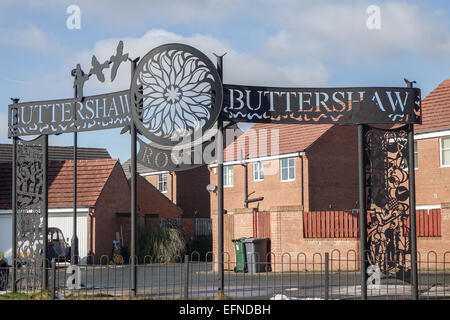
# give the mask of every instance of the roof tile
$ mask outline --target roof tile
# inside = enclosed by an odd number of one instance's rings
[[[77,202],[78,206],[94,206],[115,165],[119,163],[117,159],[100,159],[98,160],[78,160],[77,175]],[[66,161],[49,161],[48,167],[49,177],[49,192],[48,196],[49,202],[49,207],[69,207],[73,206],[73,161],[68,160]],[[11,163],[0,163],[0,209],[11,209]]]
[[[450,79],[447,79],[442,82],[430,93],[422,101],[422,125],[415,125],[415,133],[422,133],[443,130],[450,129]]]
[[[246,153],[242,155],[245,158],[252,158],[261,157],[278,154],[283,154],[305,150],[321,136],[333,126],[332,124],[274,124],[260,123],[253,126],[231,144],[225,148],[224,155],[224,161],[230,161],[240,159],[240,150],[243,146]]]

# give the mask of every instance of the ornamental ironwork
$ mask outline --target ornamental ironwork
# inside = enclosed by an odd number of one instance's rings
[[[165,145],[174,145],[187,136],[193,137],[197,132],[203,133],[212,127],[221,112],[222,100],[222,84],[218,74],[212,62],[202,53],[196,49],[185,45],[169,44],[154,49],[141,59],[134,74],[131,85],[131,109],[134,122],[141,133],[153,142]]]
[[[31,141],[18,140],[17,144],[16,169],[16,207],[17,217],[15,230],[16,230],[17,243],[16,250],[17,263],[22,266],[32,267],[34,264],[39,265],[44,249],[44,240],[43,230],[44,218],[41,209],[43,207],[44,183],[44,169],[45,165],[44,160],[44,137],[42,136]]]
[[[245,86],[224,84],[224,106],[223,115],[224,119],[241,122],[304,123],[344,124],[399,123],[421,123],[421,94],[419,88],[390,88],[386,87],[372,88],[290,88]]]
[[[17,221],[16,230],[18,259],[29,262],[39,258],[43,249],[42,218],[41,214],[43,179],[42,137],[29,142],[19,140],[18,136],[45,135],[119,128],[130,130],[132,142],[131,216],[136,218],[136,162],[159,171],[187,170],[205,163],[205,154],[210,153],[210,160],[219,160],[219,169],[223,168],[223,138],[214,126],[222,130],[224,122],[323,124],[359,124],[358,141],[360,178],[366,184],[360,183],[361,224],[365,222],[364,207],[368,212],[367,239],[361,238],[361,257],[369,244],[369,262],[387,273],[399,274],[411,271],[413,281],[417,270],[415,258],[411,253],[415,248],[414,228],[410,228],[408,220],[415,212],[413,171],[408,174],[405,166],[412,157],[413,124],[421,124],[421,89],[411,87],[413,82],[406,81],[408,87],[303,88],[261,87],[221,83],[222,60],[218,57],[218,71],[206,55],[193,47],[181,44],[166,44],[151,50],[137,63],[139,59],[131,60],[121,40],[109,60],[101,62],[96,56],[92,56],[89,72],[85,73],[79,64],[72,71],[76,98],[19,103],[17,98],[8,108],[8,137],[13,137],[18,144],[15,166],[17,177]],[[131,87],[122,91],[84,97],[83,90],[85,83],[94,78],[101,82],[106,81],[105,70],[110,69],[110,80],[115,81],[120,65],[127,61],[132,62]],[[408,124],[408,128],[388,130],[365,126],[367,124]],[[223,212],[223,182],[218,187],[219,212]],[[136,270],[132,269],[132,291],[136,289]],[[220,146],[216,156],[213,146]],[[223,258],[219,251],[219,266]],[[224,278],[222,265],[220,281]],[[363,280],[361,287],[363,291],[365,285]],[[136,153],[137,142],[140,149]]]
[[[382,272],[396,274],[401,278],[409,277],[411,258],[409,218],[410,200],[408,165],[408,130],[407,126],[396,129],[381,129],[367,126],[364,133],[365,145],[365,170],[366,192],[367,224],[367,238],[370,264],[378,266]]]

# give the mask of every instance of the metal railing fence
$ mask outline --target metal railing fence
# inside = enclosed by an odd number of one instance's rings
[[[148,256],[136,262],[137,288],[135,296],[130,287],[131,264],[116,265],[108,256],[90,258],[96,263],[74,266],[68,262],[52,260],[44,267],[41,260],[27,265],[18,266],[16,282],[12,283],[12,268],[3,266],[0,270],[0,299],[53,299],[57,300],[66,299],[164,299],[216,299],[219,295],[217,284],[218,270],[217,258],[210,252],[204,258],[195,252],[190,255],[175,257],[176,263],[156,263],[151,261],[161,261]],[[226,269],[225,276],[224,297],[228,299],[313,300],[349,300],[361,299],[361,274],[359,269],[361,262],[357,253],[353,249],[342,254],[338,249],[328,253],[285,253],[281,255],[270,253],[262,260],[257,255],[247,261],[250,272],[235,269],[236,263],[229,259],[230,255],[225,253]],[[409,270],[391,267],[399,262],[385,258],[382,265],[370,266],[367,275],[367,299],[410,300],[412,295]],[[425,254],[418,254],[418,276],[419,299],[450,299],[450,251],[441,254],[431,251]],[[48,276],[48,287],[44,289],[42,278]],[[403,265],[408,266],[409,261],[402,261]]]

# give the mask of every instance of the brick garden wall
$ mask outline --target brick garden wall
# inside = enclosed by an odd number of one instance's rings
[[[445,258],[446,262],[445,268],[450,268],[450,203],[441,203],[441,237],[419,237],[417,247],[419,255],[419,259],[417,260],[422,260],[422,263],[419,263],[419,268],[425,269],[430,268],[434,269],[436,266],[439,270],[444,267],[443,263]],[[429,260],[431,262],[427,265],[425,260]],[[434,262],[441,262],[438,264],[432,263]],[[446,255],[445,252],[449,252]]]
[[[359,261],[351,261],[359,258],[359,238],[312,238],[304,239],[303,234],[303,212],[299,206],[282,206],[271,208],[270,218],[271,222],[270,239],[272,269],[276,272],[282,271],[311,270],[319,271],[326,252],[330,254],[330,270],[359,270]],[[450,268],[450,203],[443,203],[441,212],[442,216],[442,236],[434,238],[418,238],[418,247],[419,257],[430,260],[428,266],[425,262],[419,263],[419,269],[434,268],[442,269],[444,266],[442,262],[446,259],[446,268]],[[236,260],[233,245],[230,240],[241,237],[253,237],[253,209],[237,209],[233,215],[224,215],[224,251],[228,253],[224,256],[225,270],[232,270]],[[217,212],[215,211],[212,216],[214,261],[217,261]],[[444,255],[447,250],[448,254]],[[440,262],[438,264],[432,262]]]
[[[342,255],[346,254],[348,250],[354,250],[358,255],[358,239],[303,239],[303,210],[298,206],[284,206],[282,207],[272,207],[270,215],[271,223],[270,241],[272,268],[274,272],[293,270],[304,270],[305,266],[305,261],[304,256],[298,253],[304,253],[307,257],[307,270],[313,270],[313,261],[315,270],[319,270],[320,256],[313,254],[318,253],[323,254],[326,252],[330,252],[335,249],[339,249]],[[242,237],[253,237],[253,209],[237,209],[233,215],[224,215],[224,250],[226,253],[224,259],[226,270],[232,270],[236,260],[233,245],[230,240]],[[215,262],[217,259],[217,212],[212,213],[213,239],[213,249]],[[337,254],[336,250],[332,255],[337,258]],[[350,260],[356,257],[353,255],[349,255]],[[356,266],[348,265],[349,269]],[[337,263],[332,266],[338,268]],[[229,232],[230,228],[232,231],[230,236]],[[341,269],[346,266],[341,265]]]

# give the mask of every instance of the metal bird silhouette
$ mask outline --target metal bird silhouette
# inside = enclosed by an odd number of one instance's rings
[[[408,88],[412,88],[414,83],[416,83],[416,81],[410,81],[405,78],[404,79],[405,83],[406,83]]]
[[[116,49],[116,54],[112,56],[111,56],[110,60],[113,65],[111,71],[111,81],[115,81],[114,80],[117,74],[117,71],[121,63],[127,61],[128,57],[128,53],[124,55],[123,52],[123,41],[120,41]]]
[[[76,69],[73,69],[72,72],[72,76],[74,76],[75,77],[74,82],[74,88],[77,88],[78,94],[78,96],[82,96],[83,95],[83,91],[84,83],[89,79],[89,75],[85,74],[81,68],[80,64],[77,64]]]
[[[110,61],[105,61],[104,63],[100,64],[95,55],[94,55],[91,62],[92,66],[91,70],[89,72],[90,75],[94,74],[96,75],[98,80],[103,83],[105,81],[105,77],[103,73],[103,69],[109,68]]]

